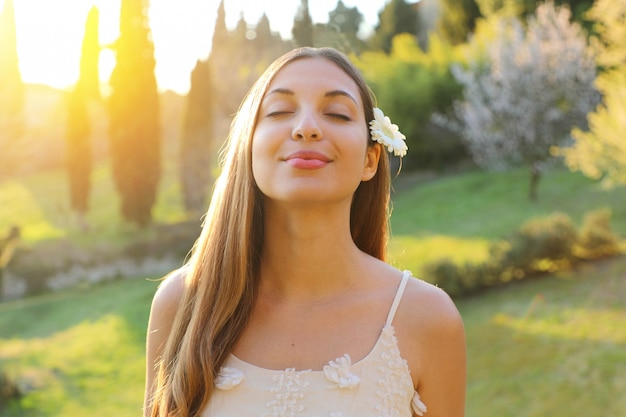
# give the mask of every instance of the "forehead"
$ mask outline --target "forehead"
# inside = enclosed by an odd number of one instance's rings
[[[319,89],[322,94],[328,91],[341,90],[348,92],[361,104],[361,97],[359,89],[356,82],[342,69],[336,64],[328,59],[321,57],[308,57],[299,59],[288,64],[281,68],[273,78],[268,87],[266,94],[277,88],[286,88],[296,92],[300,89]]]

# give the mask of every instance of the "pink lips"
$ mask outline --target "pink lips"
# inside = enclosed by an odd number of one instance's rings
[[[323,154],[319,152],[313,151],[298,151],[287,156],[285,160],[289,165],[295,168],[311,170],[317,169],[321,168],[325,166],[331,161],[328,157]]]

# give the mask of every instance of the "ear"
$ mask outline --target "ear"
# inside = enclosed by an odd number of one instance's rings
[[[367,147],[365,158],[364,168],[362,177],[362,181],[368,181],[373,178],[377,171],[379,159],[381,154],[381,145],[377,143]]]

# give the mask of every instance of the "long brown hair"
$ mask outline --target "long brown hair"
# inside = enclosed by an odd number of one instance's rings
[[[373,120],[374,96],[359,72],[342,53],[330,48],[299,48],[285,54],[272,63],[247,94],[234,120],[222,154],[222,172],[216,183],[201,235],[194,246],[192,254],[186,267],[185,292],[160,362],[154,395],[151,402],[152,417],[194,417],[200,414],[210,398],[218,372],[243,330],[253,307],[257,293],[261,254],[264,240],[262,196],[252,176],[251,144],[261,101],[271,81],[280,69],[292,62],[306,58],[324,58],[335,64],[354,80],[361,94],[366,121]],[[390,180],[388,155],[381,151],[377,174],[370,180],[360,184],[354,195],[351,210],[351,231],[354,242],[361,250],[384,261],[388,231]],[[368,146],[381,146],[370,140]]]

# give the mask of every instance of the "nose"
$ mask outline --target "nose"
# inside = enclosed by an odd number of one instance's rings
[[[303,111],[301,115],[297,120],[297,122],[293,129],[292,136],[293,140],[303,140],[307,141],[312,140],[320,140],[322,136],[321,130],[315,115],[310,112]]]

